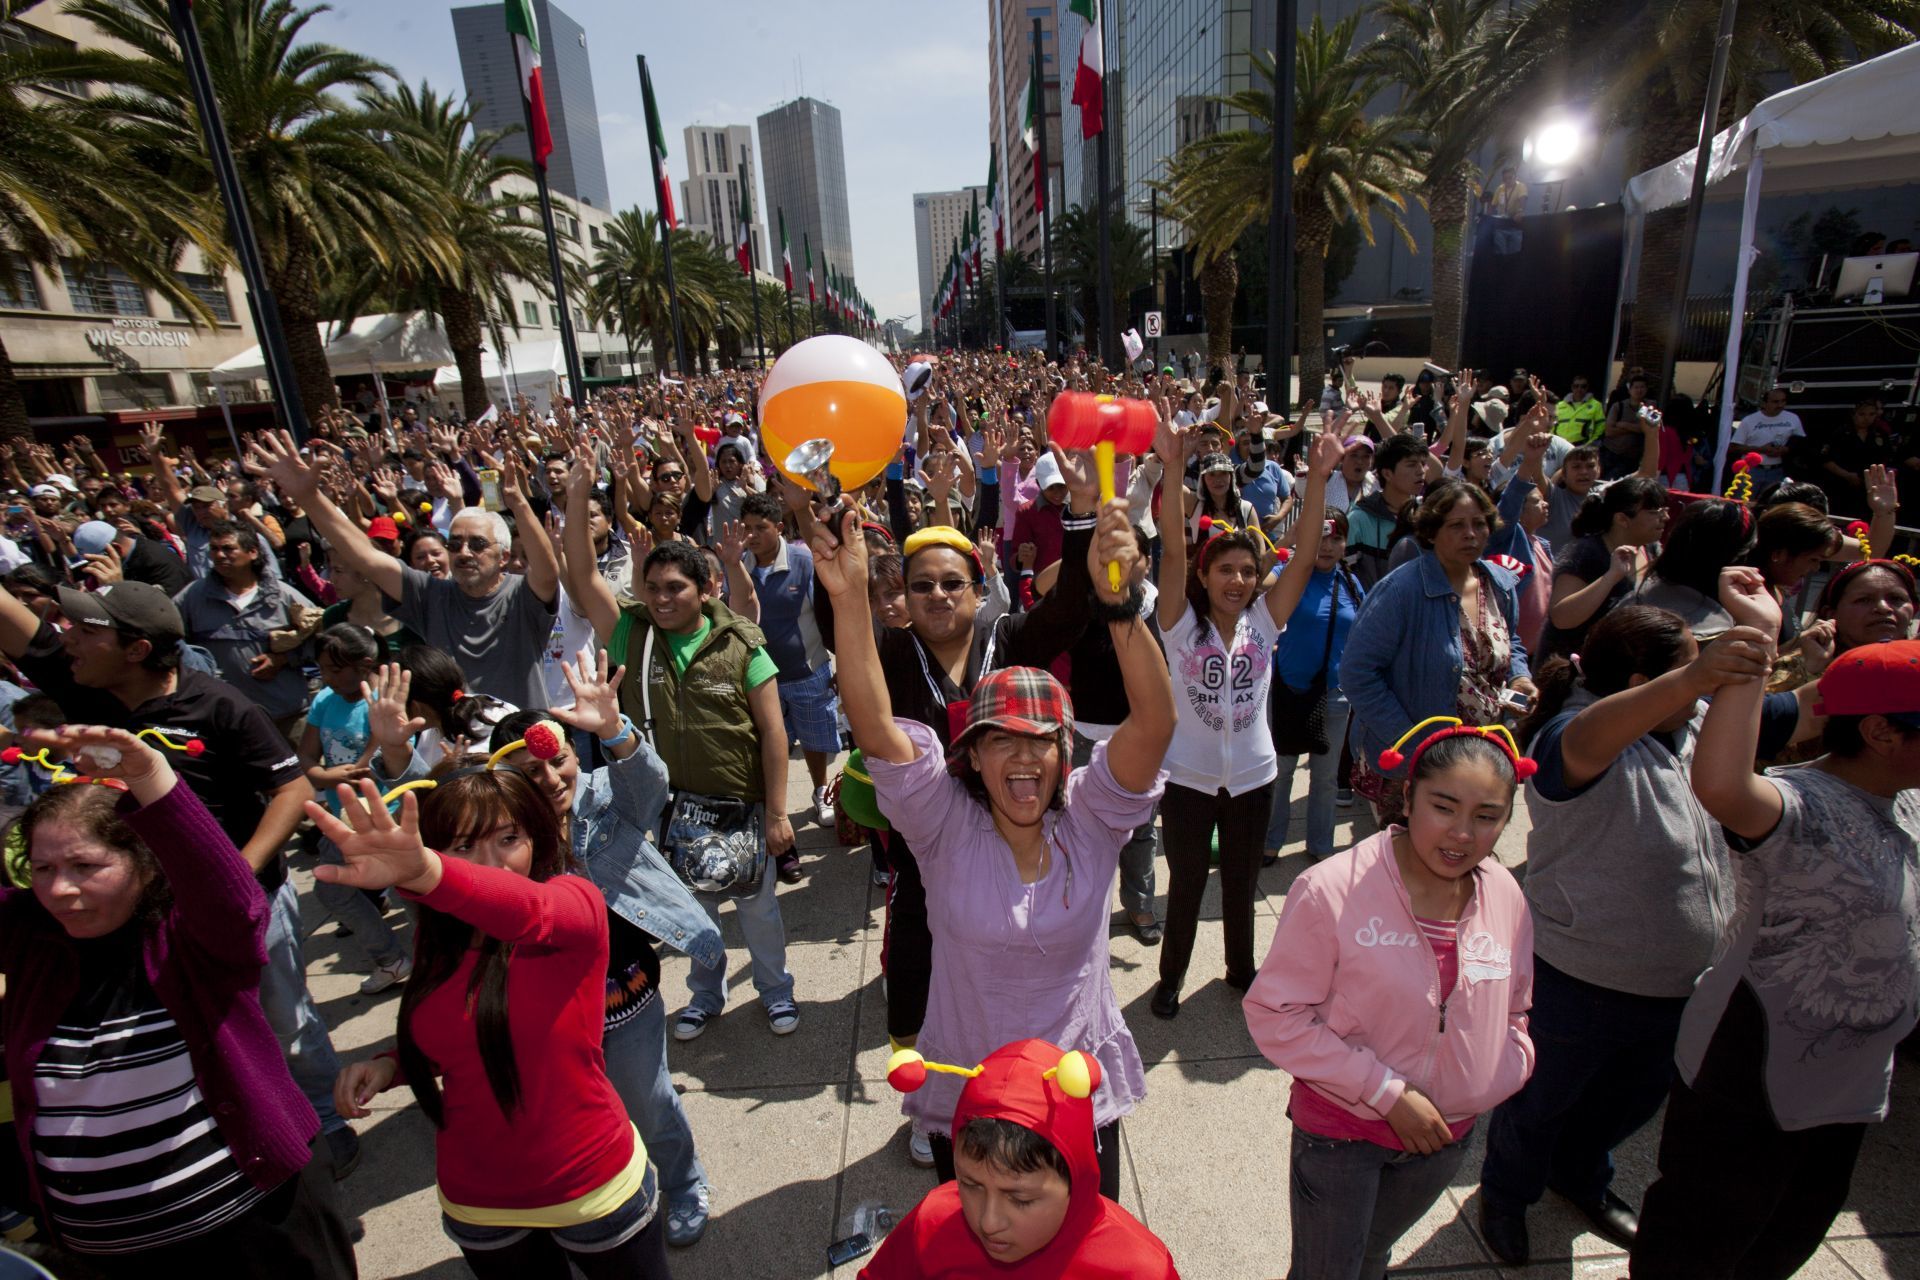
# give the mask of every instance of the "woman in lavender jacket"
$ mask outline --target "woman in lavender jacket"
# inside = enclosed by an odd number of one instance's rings
[[[1107,563],[1118,563],[1123,585],[1139,552],[1122,501],[1104,508],[1088,555],[1095,596],[1087,601],[1087,615],[1109,627],[1131,711],[1109,741],[1096,745],[1089,766],[1069,774],[1072,713],[1065,690],[1044,670],[1011,666],[980,680],[974,691],[965,728],[944,754],[931,727],[895,717],[879,663],[867,592],[866,547],[850,515],[837,544],[820,532],[812,536],[816,575],[834,602],[840,694],[856,741],[865,754],[881,809],[915,850],[926,880],[935,956],[927,1015],[915,1047],[933,1061],[974,1064],[1009,1041],[1038,1036],[1096,1058],[1102,1073],[1092,1098],[1103,1193],[1118,1198],[1118,1121],[1144,1093],[1144,1070],[1109,980],[1108,911],[1122,846],[1151,814],[1165,781],[1160,766],[1174,728],[1172,691],[1164,656],[1141,617],[1137,586],[1130,599],[1109,587]],[[907,1099],[906,1108],[933,1136],[935,1162],[943,1180],[953,1178],[950,1131],[959,1090],[956,1078],[937,1074]]]
[[[211,1274],[328,1280],[356,1275],[351,1243],[335,1200],[329,1159],[313,1149],[320,1121],[293,1082],[257,999],[268,905],[246,861],[159,752],[121,729],[67,726],[22,737],[89,776],[44,793],[21,819],[32,889],[0,888],[0,970],[7,988],[0,1024],[19,1140],[36,1206],[58,1242],[108,1275]]]

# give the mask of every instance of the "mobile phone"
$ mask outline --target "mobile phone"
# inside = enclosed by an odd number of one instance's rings
[[[1530,714],[1533,708],[1533,699],[1523,691],[1511,689],[1503,690],[1500,701],[1503,705],[1512,709],[1522,715]]]
[[[862,1256],[871,1251],[873,1246],[869,1237],[864,1233],[857,1233],[829,1244],[827,1252],[829,1267],[836,1268]]]

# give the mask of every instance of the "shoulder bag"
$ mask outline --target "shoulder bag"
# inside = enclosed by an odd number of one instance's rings
[[[1331,750],[1326,725],[1328,694],[1327,683],[1341,590],[1345,576],[1343,569],[1336,566],[1329,592],[1329,618],[1322,661],[1316,675],[1305,690],[1293,690],[1275,670],[1271,706],[1272,735],[1277,756],[1322,755]]]

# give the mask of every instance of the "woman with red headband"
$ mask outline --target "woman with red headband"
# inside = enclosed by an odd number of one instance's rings
[[[1534,1066],[1526,1015],[1532,992],[1532,926],[1525,898],[1513,876],[1491,854],[1511,815],[1516,785],[1533,771],[1503,727],[1475,728],[1448,717],[1421,722],[1384,755],[1383,768],[1408,767],[1407,825],[1389,828],[1301,874],[1291,886],[1268,956],[1243,1003],[1249,1031],[1263,1054],[1294,1078],[1290,1097],[1292,1276],[1317,1280],[1378,1280],[1394,1244],[1441,1196],[1461,1162],[1478,1117],[1521,1088]],[[1427,734],[1403,762],[1406,743]]]
[[[868,606],[866,549],[847,514],[838,544],[820,530],[812,538],[817,577],[832,597],[841,695],[855,741],[865,755],[881,810],[912,849],[924,879],[933,946],[929,999],[916,1048],[945,1062],[978,1062],[1007,1041],[1036,1036],[1091,1056],[1102,1069],[1092,1096],[1101,1190],[1116,1199],[1119,1186],[1118,1120],[1145,1094],[1144,1069],[1109,979],[1109,902],[1122,848],[1152,812],[1164,777],[1159,770],[1175,721],[1165,662],[1141,614],[1139,589],[1112,590],[1105,566],[1118,563],[1122,584],[1140,553],[1122,501],[1104,508],[1086,558],[1094,592],[1081,607],[1108,627],[1130,711],[1109,740],[1095,746],[1089,766],[1070,772],[1073,712],[1060,682],[1036,667],[1009,667],[981,677],[973,689],[964,727],[945,749],[935,728],[918,719],[896,719]],[[943,1180],[954,1177],[953,1125],[960,1088],[943,1075],[908,1097],[906,1111],[933,1134],[932,1153]]]
[[[1170,780],[1161,807],[1170,882],[1158,983],[1149,1008],[1162,1019],[1175,1017],[1196,937],[1200,906],[1217,831],[1221,871],[1227,983],[1243,992],[1254,975],[1254,903],[1278,766],[1267,712],[1274,645],[1313,573],[1322,532],[1326,485],[1342,457],[1338,442],[1323,434],[1313,446],[1293,556],[1274,582],[1265,582],[1267,542],[1257,529],[1235,528],[1203,518],[1190,576],[1186,549],[1179,538],[1163,539],[1157,617],[1170,667],[1176,674],[1176,729],[1166,760]],[[1174,510],[1181,496],[1183,432],[1164,417],[1155,445],[1163,467],[1163,507]]]

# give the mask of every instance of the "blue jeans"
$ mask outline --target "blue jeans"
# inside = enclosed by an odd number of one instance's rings
[[[1158,851],[1158,835],[1154,818],[1150,817],[1136,829],[1121,850],[1119,861],[1119,889],[1122,908],[1131,915],[1152,915],[1156,878],[1155,861]],[[1074,737],[1073,765],[1077,768],[1085,767],[1090,763],[1094,742],[1076,733]]]
[[[1646,997],[1608,989],[1569,976],[1536,956],[1533,1004],[1528,1027],[1536,1049],[1536,1066],[1525,1087],[1492,1112],[1481,1178],[1483,1195],[1516,1212],[1539,1200],[1548,1187],[1581,1204],[1598,1203],[1613,1178],[1612,1149],[1647,1123],[1667,1097],[1674,1078],[1674,1049],[1686,997]]]
[[[750,952],[753,982],[765,1006],[792,1000],[793,979],[786,966],[784,928],[776,896],[777,877],[770,860],[762,875],[760,886],[752,896],[731,896],[740,930]],[[724,1011],[727,998],[727,961],[724,956],[718,964],[710,967],[694,960],[689,971],[690,1004],[714,1016]],[[693,895],[717,927],[721,927],[720,915],[721,895],[697,893]]]
[[[1328,689],[1326,728],[1330,747],[1326,753],[1308,756],[1309,784],[1306,820],[1306,853],[1316,861],[1332,855],[1334,838],[1336,777],[1350,715],[1350,705],[1338,689]],[[1278,773],[1274,786],[1273,803],[1264,844],[1267,853],[1277,853],[1286,843],[1290,820],[1290,793],[1294,771],[1301,757],[1281,755],[1278,759]]]
[[[360,889],[316,879],[315,892],[321,904],[333,918],[352,932],[352,941],[360,945],[376,966],[392,966],[407,957],[407,951],[399,943],[386,923],[383,912]],[[344,865],[343,855],[332,841],[322,837],[318,844],[317,855],[320,862],[337,866]]]
[[[606,1032],[603,1044],[606,1073],[643,1140],[670,1207],[694,1201],[706,1178],[679,1095],[675,1091],[667,1061],[665,999],[657,993],[641,1010],[617,1027]]]
[[[1384,1277],[1393,1245],[1443,1194],[1465,1155],[1470,1133],[1431,1156],[1394,1150],[1364,1141],[1327,1138],[1293,1129],[1289,1183],[1293,1255],[1287,1280],[1379,1280]]]
[[[263,1011],[282,1046],[292,1077],[319,1116],[324,1132],[334,1132],[347,1126],[333,1104],[333,1087],[341,1068],[324,1024],[307,989],[298,895],[290,879],[272,895],[265,941],[267,962],[261,974],[259,997]]]

